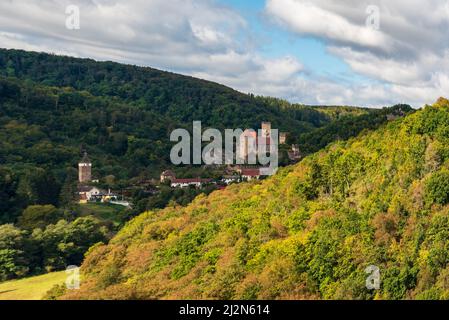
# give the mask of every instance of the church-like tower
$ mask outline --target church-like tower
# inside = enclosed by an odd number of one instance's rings
[[[80,161],[78,165],[79,167],[79,182],[82,183],[86,183],[91,182],[92,178],[92,172],[91,174],[92,168],[92,164],[90,160],[87,155],[87,152],[85,152],[83,157],[81,161]]]
[[[262,136],[265,137],[271,137],[271,122],[262,122],[261,128],[262,130]]]

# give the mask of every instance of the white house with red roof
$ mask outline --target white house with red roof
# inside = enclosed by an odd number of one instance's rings
[[[213,180],[211,179],[191,178],[181,179],[177,179],[174,172],[170,170],[165,170],[161,175],[161,183],[170,182],[170,186],[173,188],[186,188],[192,186],[197,188],[201,188],[203,185],[208,184],[213,182]]]
[[[243,168],[245,169],[241,169],[241,176],[243,180],[247,181],[256,180],[260,179],[261,175],[261,173],[259,168]]]
[[[186,188],[192,186],[199,188],[206,184],[212,183],[214,181],[211,179],[192,178],[194,179],[173,179],[171,182],[171,187],[174,188]]]

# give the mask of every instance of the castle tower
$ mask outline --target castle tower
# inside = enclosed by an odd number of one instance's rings
[[[242,135],[240,136],[239,149],[239,155],[240,160],[244,162],[245,164],[249,164],[249,162],[254,162],[257,150],[257,132],[248,129],[244,131]]]
[[[87,155],[87,152],[85,152],[83,157],[81,161],[80,161],[78,165],[79,169],[79,181],[80,183],[84,183],[91,182],[92,178],[92,173],[91,175],[92,168],[92,164],[90,160]]]
[[[271,122],[262,122],[261,128],[262,130],[263,137],[270,137],[271,135]]]
[[[271,131],[272,127],[271,126],[271,122],[262,122],[261,126],[262,134],[262,140],[259,141],[258,144],[263,143],[261,144],[265,144],[265,151],[266,153],[270,153],[271,137]]]

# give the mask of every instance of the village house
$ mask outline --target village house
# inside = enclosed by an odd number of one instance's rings
[[[78,186],[79,199],[79,203],[83,204],[90,203],[108,203],[120,205],[127,207],[130,207],[130,203],[123,200],[123,197],[119,195],[108,190],[108,191],[100,189],[96,187],[88,186]]]
[[[207,184],[213,183],[213,179],[206,179],[194,178],[192,179],[175,179],[171,181],[171,187],[174,188],[185,188],[193,186],[193,187],[200,188]]]
[[[223,176],[220,182],[224,184],[229,185],[233,183],[237,183],[241,182],[241,177],[238,175],[227,175]]]
[[[160,181],[163,183],[170,182],[170,186],[173,188],[186,188],[192,186],[197,188],[201,188],[202,186],[206,184],[213,183],[213,180],[211,179],[191,178],[193,179],[177,179],[174,172],[170,170],[165,170],[161,175]]]
[[[129,207],[132,205],[128,202],[124,201],[123,197],[108,190],[108,191],[103,190],[95,186],[91,186],[86,183],[94,183],[99,181],[97,180],[92,180],[92,164],[85,151],[83,158],[78,164],[79,172],[79,183],[78,188],[79,204],[85,204],[90,202],[109,203],[115,204],[123,206]]]
[[[247,181],[256,180],[260,179],[261,175],[260,169],[256,168],[243,168],[245,169],[241,169],[240,175],[241,173],[242,180]]]
[[[78,187],[79,201],[80,203],[84,204],[90,201],[96,196],[101,194],[103,192],[99,188],[90,186],[81,185]]]

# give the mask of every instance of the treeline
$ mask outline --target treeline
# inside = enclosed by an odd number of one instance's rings
[[[95,244],[101,242],[106,243],[112,235],[111,227],[93,216],[79,217],[74,211],[58,209],[51,205],[44,206],[29,206],[20,217],[16,225],[10,224],[0,225],[0,281],[64,269],[70,265],[80,265],[88,249]]]
[[[15,222],[22,213],[25,208],[30,205],[51,205],[58,206],[69,205],[74,199],[76,176],[69,175],[73,180],[69,181],[65,184],[61,184],[55,177],[50,170],[38,169],[27,171],[21,174],[17,173],[10,169],[0,167],[0,224]]]
[[[81,59],[15,50],[8,50],[0,49],[0,75],[22,79],[48,86],[73,88],[77,91],[86,91],[95,96],[112,97],[120,101],[160,115],[166,116],[172,124],[177,122],[189,126],[193,120],[202,121],[204,125],[220,129],[229,128],[259,128],[261,121],[271,121],[274,127],[284,131],[288,131],[296,134],[329,122],[328,116],[309,107],[303,106],[292,106],[284,101],[273,99],[258,98],[250,94],[243,94],[222,85],[203,80],[148,68],[126,65],[110,62],[98,62],[88,59]]]
[[[319,108],[332,115],[337,119],[323,127],[315,129],[309,132],[299,135],[297,142],[300,146],[300,150],[306,155],[319,151],[334,141],[343,141],[356,136],[364,131],[375,130],[388,121],[389,117],[391,119],[403,117],[415,111],[410,105],[401,104],[381,109],[372,109],[364,113],[361,109],[359,115],[355,117],[350,113],[344,113],[344,106],[342,110],[333,108]]]

